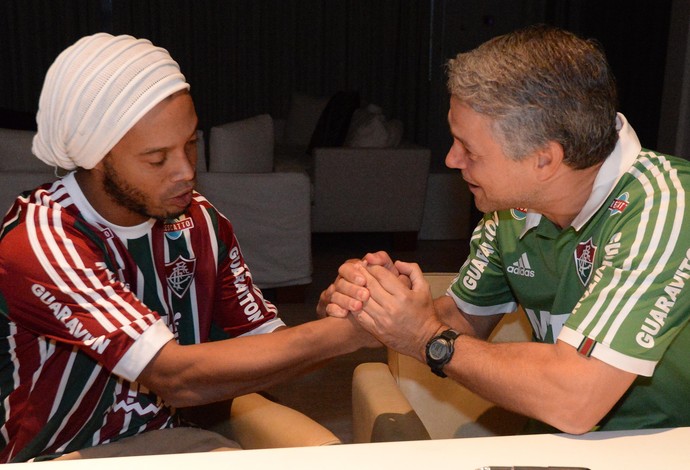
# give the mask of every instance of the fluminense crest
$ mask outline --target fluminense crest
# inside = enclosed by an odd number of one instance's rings
[[[182,298],[186,293],[190,286],[194,278],[196,259],[187,259],[179,255],[175,260],[165,265],[167,283],[170,288],[178,298]]]
[[[582,284],[586,286],[592,274],[593,262],[597,247],[593,243],[591,238],[586,241],[579,243],[574,253],[575,265],[578,276]]]

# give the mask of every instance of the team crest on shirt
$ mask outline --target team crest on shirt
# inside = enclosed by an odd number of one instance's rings
[[[183,231],[188,230],[194,227],[193,220],[183,215],[179,219],[167,221],[164,225],[163,229],[166,237],[171,240],[175,240],[181,237]]]
[[[194,278],[196,262],[196,259],[187,259],[179,255],[175,260],[165,265],[167,284],[173,292],[178,298],[182,298],[188,290]]]
[[[614,199],[609,207],[610,215],[614,215],[622,213],[627,207],[629,203],[629,193],[625,192]]]
[[[575,265],[578,276],[582,284],[586,286],[591,276],[592,272],[594,256],[597,248],[593,243],[591,238],[584,242],[579,243],[574,253]]]

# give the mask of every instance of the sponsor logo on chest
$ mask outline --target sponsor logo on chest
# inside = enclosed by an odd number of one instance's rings
[[[629,203],[629,193],[625,192],[614,199],[609,207],[610,215],[616,215],[622,213],[627,207]]]
[[[165,223],[163,228],[166,237],[171,240],[175,240],[181,237],[183,231],[192,229],[194,226],[193,220],[184,216],[180,219],[173,221]]]

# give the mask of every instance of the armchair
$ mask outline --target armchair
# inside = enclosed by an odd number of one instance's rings
[[[411,358],[389,350],[387,363],[362,363],[353,372],[353,442],[373,442],[514,434],[523,426],[524,418],[494,405],[471,392],[456,382],[438,377],[432,373],[427,366]],[[529,341],[531,329],[525,316],[513,314],[504,318],[492,337],[492,341]],[[454,278],[455,274],[432,273],[425,275],[434,297],[442,296]]]
[[[192,421],[204,428],[213,431],[239,443],[243,449],[257,449],[329,445],[340,444],[341,440],[329,430],[300,412],[270,400],[259,393],[252,393],[235,398],[232,402],[229,411],[225,402],[195,408]]]

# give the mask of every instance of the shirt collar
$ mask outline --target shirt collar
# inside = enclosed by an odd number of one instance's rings
[[[66,176],[62,180],[72,200],[84,219],[89,223],[96,226],[107,227],[114,231],[122,240],[138,238],[148,233],[150,229],[155,223],[155,219],[150,219],[142,223],[135,226],[121,226],[111,223],[106,219],[93,207],[84,194],[75,177],[76,172],[72,172]]]
[[[606,200],[621,178],[627,171],[636,159],[642,148],[637,135],[622,113],[618,113],[616,120],[618,139],[613,151],[605,160],[596,176],[590,196],[579,213],[570,225],[578,231],[599,209]],[[520,237],[540,223],[542,215],[528,210],[524,228]]]

